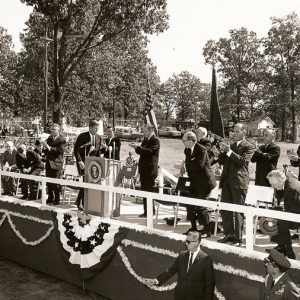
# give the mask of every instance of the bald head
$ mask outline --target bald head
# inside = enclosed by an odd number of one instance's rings
[[[199,141],[200,140],[203,138],[205,138],[207,135],[207,129],[203,127],[199,127],[196,131],[197,140]]]

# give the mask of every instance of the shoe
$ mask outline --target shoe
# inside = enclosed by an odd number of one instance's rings
[[[206,238],[211,237],[211,232],[208,230],[206,230],[202,229],[204,230],[199,230],[199,234],[200,233],[202,238]]]
[[[222,238],[216,241],[221,243],[225,243],[232,242],[230,243],[234,242],[234,236],[229,234],[230,235],[226,235]]]
[[[79,204],[78,206],[77,204],[77,208],[79,211],[83,211],[84,210],[83,206]]]
[[[294,254],[293,250],[286,252],[286,257],[290,259],[296,259],[295,252]]]
[[[53,199],[49,198],[46,200],[46,204],[48,204],[48,205],[52,203],[53,203]]]
[[[19,198],[23,200],[28,199],[28,195],[22,195],[24,196],[21,197]]]
[[[242,244],[242,240],[236,239],[234,238],[233,242],[231,244],[232,246],[236,246],[240,247]]]
[[[185,233],[184,231],[183,235],[188,235],[189,232],[193,231],[197,231],[197,228],[189,228]]]
[[[5,192],[1,194],[2,196],[11,194],[9,192]]]
[[[144,214],[141,214],[137,217],[143,218],[147,217],[147,214],[143,213]]]
[[[11,196],[15,196],[16,194],[16,192],[12,191],[14,192],[10,192],[9,195]]]

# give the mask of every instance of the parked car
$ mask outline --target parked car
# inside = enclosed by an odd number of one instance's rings
[[[181,136],[181,132],[179,131],[174,127],[163,127],[158,130],[159,134],[159,136],[163,137],[167,137],[176,138],[174,137],[180,138]]]
[[[136,128],[132,127],[119,126],[115,126],[115,136],[118,137],[123,140],[130,140],[141,141],[143,138],[143,134],[139,132],[138,131]]]

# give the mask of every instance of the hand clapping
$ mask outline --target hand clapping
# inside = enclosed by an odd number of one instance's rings
[[[227,144],[223,142],[219,142],[220,151],[223,152],[227,153],[230,149],[229,145],[227,145]]]

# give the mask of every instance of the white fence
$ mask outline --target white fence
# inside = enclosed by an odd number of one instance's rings
[[[116,193],[139,197],[143,197],[147,198],[147,211],[146,228],[153,229],[153,199],[162,201],[200,206],[210,208],[214,210],[223,210],[244,213],[246,222],[246,250],[253,250],[254,244],[254,236],[253,232],[254,218],[256,216],[261,216],[291,221],[295,222],[299,222],[299,214],[290,213],[279,211],[253,207],[249,206],[232,204],[209,200],[203,200],[179,196],[160,194],[118,187],[73,181],[72,180],[56,179],[45,177],[21,174],[13,172],[0,171],[0,196],[1,194],[1,176],[8,176],[41,182],[42,190],[42,205],[46,207],[46,184],[47,182],[70,186],[79,187],[109,192],[109,196],[112,197],[112,193]]]

